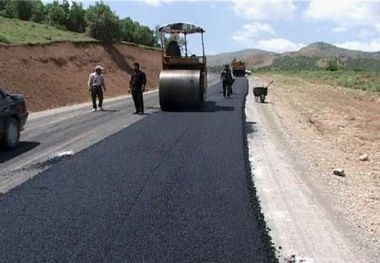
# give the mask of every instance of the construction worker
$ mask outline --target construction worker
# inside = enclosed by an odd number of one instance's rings
[[[145,91],[146,81],[146,76],[144,72],[140,70],[140,64],[136,62],[132,65],[134,66],[134,70],[131,76],[130,83],[130,91],[131,91],[135,106],[136,111],[133,113],[141,115],[144,114],[143,91],[144,92]]]
[[[231,71],[229,67],[229,65],[225,65],[225,67],[221,74],[220,80],[221,79],[222,79],[223,95],[226,99],[226,94],[228,99],[232,93],[232,85],[234,80],[233,79]]]
[[[96,99],[98,98],[99,102],[98,107],[99,105],[100,110],[103,111],[103,90],[105,93],[106,89],[104,78],[103,74],[102,76],[103,67],[99,65],[98,65],[94,68],[94,72],[89,75],[88,85],[89,91],[91,94],[92,101],[93,105],[93,111],[97,111],[97,106]]]

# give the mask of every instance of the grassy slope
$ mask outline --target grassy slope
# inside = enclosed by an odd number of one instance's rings
[[[94,41],[94,39],[82,34],[61,30],[47,25],[24,21],[16,19],[12,19],[0,17],[0,43],[13,44],[40,43],[45,43],[55,41]]]

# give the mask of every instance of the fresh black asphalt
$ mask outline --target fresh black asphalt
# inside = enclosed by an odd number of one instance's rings
[[[0,197],[0,262],[272,262],[276,261],[265,227],[250,179],[244,132],[243,106],[248,87],[246,79],[236,79],[234,86],[234,95],[229,100],[222,98],[220,83],[209,89],[207,102],[200,112],[157,112],[114,135],[73,156],[54,165],[29,181]]]

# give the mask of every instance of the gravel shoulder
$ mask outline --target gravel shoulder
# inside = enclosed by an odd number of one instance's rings
[[[317,262],[375,262],[379,255],[379,178],[379,127],[378,112],[380,112],[379,101],[375,94],[368,94],[339,88],[312,84],[296,79],[292,79],[279,76],[263,75],[250,79],[250,89],[272,80],[276,81],[269,89],[268,104],[255,103],[251,89],[247,99],[246,110],[248,136],[253,177],[268,225],[272,229],[271,234],[276,246],[283,258],[294,256]],[[335,168],[343,168],[347,174],[344,178],[331,174]],[[369,154],[369,161],[359,161],[359,155]]]

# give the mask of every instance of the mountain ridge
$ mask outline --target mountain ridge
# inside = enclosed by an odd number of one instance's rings
[[[352,69],[356,68],[364,70],[373,69],[380,69],[380,51],[371,52],[347,49],[339,47],[329,43],[318,41],[320,42],[313,42],[297,51],[279,53],[258,49],[245,49],[240,51],[230,52],[226,52],[208,57],[208,64],[211,66],[217,66],[230,63],[235,58],[246,62],[247,67],[253,69],[268,68],[268,67],[280,69],[291,69],[304,68],[308,69],[325,67],[332,61],[342,68],[348,68]]]

